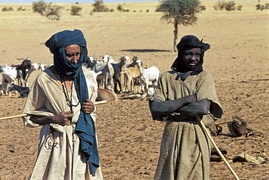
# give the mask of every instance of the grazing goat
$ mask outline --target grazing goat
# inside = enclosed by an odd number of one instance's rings
[[[15,68],[11,67],[6,67],[3,69],[2,76],[2,85],[0,91],[0,95],[4,94],[7,95],[11,95],[8,90],[10,84],[12,83],[16,83],[17,74],[17,70]]]
[[[31,73],[36,70],[41,69],[40,65],[37,63],[32,63],[30,67],[31,68],[26,71],[26,75],[24,79],[23,77],[24,84],[22,84],[26,87],[28,87],[28,79]]]
[[[112,88],[111,90],[105,89],[99,89],[98,87],[98,95],[96,101],[101,101],[106,100],[107,102],[116,101],[118,100],[117,96],[113,90]]]
[[[145,82],[144,81],[142,78],[140,78],[142,74],[141,75],[141,71],[140,68],[138,64],[137,63],[134,67],[130,67],[126,68],[124,72],[123,71],[124,75],[124,83],[125,91],[128,92],[133,92],[134,90],[135,81],[133,80],[138,79],[141,81],[141,89],[143,94]]]
[[[17,84],[23,86],[28,87],[28,79],[30,75],[33,71],[38,69],[38,67],[39,67],[37,63],[33,63],[33,65],[29,59],[24,59],[26,60],[23,60],[22,64],[14,66],[15,65],[9,66],[7,66],[3,68],[2,77],[2,86],[0,90],[0,94],[6,94],[4,95],[10,94],[8,91],[8,89],[11,83]],[[17,79],[18,83],[16,81]]]
[[[87,68],[93,69],[94,66],[98,63],[98,59],[95,59],[91,56],[87,56],[87,57],[83,65]]]
[[[126,64],[126,61],[129,60],[125,57],[121,57],[120,60],[120,62],[116,63],[112,63],[112,65],[114,69],[113,81],[114,83],[114,92],[118,94],[122,92],[121,79],[121,73],[123,70]],[[119,92],[118,89],[118,85],[119,87]]]
[[[108,89],[108,86],[112,86],[112,81],[114,73],[114,70],[112,65],[110,65],[112,64],[108,62],[106,63],[99,63],[95,64],[95,65],[92,69],[95,73],[102,72],[102,73],[97,76],[97,79],[98,87],[100,87],[100,85],[104,83],[104,89]]]
[[[28,96],[30,89],[29,87],[25,87],[19,86],[15,84],[11,84],[9,87],[8,91],[10,92],[14,90],[19,92],[20,95],[19,98],[23,98]]]
[[[110,62],[110,63],[114,63],[116,61],[112,58],[113,57],[107,54],[102,57],[102,61],[105,63]]]
[[[132,63],[127,64],[127,67],[133,67],[137,65],[140,67],[142,66],[142,61],[140,59],[139,60],[137,56],[133,56],[132,61]]]
[[[42,63],[38,63],[37,66],[38,66],[38,70],[44,71],[47,67],[47,65]],[[33,62],[33,64],[34,64],[34,63]]]
[[[145,86],[145,88],[147,91],[147,97],[152,96],[156,89],[158,80],[159,78],[160,73],[159,69],[155,66],[152,66],[148,68],[142,68],[142,67],[140,68],[142,76],[141,78],[144,80],[146,88]]]
[[[19,60],[23,59],[22,63],[18,65],[11,65],[11,67],[15,67],[17,71],[17,74],[15,79],[18,79],[18,84],[26,86],[28,85],[26,83],[28,78],[27,76],[29,75],[27,75],[29,70],[30,70],[32,64],[30,59],[26,58],[27,59],[19,58],[21,59],[16,58]]]

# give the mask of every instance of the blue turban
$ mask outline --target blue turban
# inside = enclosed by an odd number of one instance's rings
[[[77,94],[80,104],[81,104],[89,98],[87,85],[86,81],[85,76],[82,70],[82,65],[85,60],[87,56],[87,47],[86,41],[83,34],[80,30],[75,29],[74,31],[66,30],[54,34],[51,38],[47,40],[45,44],[50,50],[50,51],[54,56],[54,66],[57,71],[60,75],[69,77],[73,79]],[[99,166],[99,157],[97,147],[97,143],[96,139],[95,132],[94,122],[90,114],[87,114],[80,110],[80,115],[76,127],[75,132],[80,139],[80,146],[82,153],[86,156],[86,160],[89,162],[90,172],[93,175],[95,175],[96,170]],[[77,64],[70,61],[66,58],[66,54],[65,49],[68,45],[78,44],[81,49],[81,53],[80,58]]]

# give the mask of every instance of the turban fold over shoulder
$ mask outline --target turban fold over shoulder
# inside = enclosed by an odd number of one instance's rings
[[[82,70],[82,65],[87,56],[87,47],[86,41],[83,34],[80,30],[75,29],[74,31],[66,30],[57,33],[51,36],[51,38],[46,41],[45,45],[49,48],[50,52],[54,55],[54,67],[57,72],[62,76],[66,77],[70,77],[73,79],[77,94],[80,104],[86,101],[89,97],[88,93],[88,89],[86,81],[85,76]],[[75,131],[80,140],[80,146],[81,151],[85,156],[90,168],[90,173],[94,176],[97,168],[99,167],[99,158],[95,131],[94,122],[90,114],[87,114],[80,110],[80,114],[77,123]],[[80,59],[76,64],[68,60],[66,56],[65,48],[68,46],[75,44],[79,45],[81,49]]]

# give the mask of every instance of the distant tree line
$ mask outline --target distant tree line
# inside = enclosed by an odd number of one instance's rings
[[[40,0],[36,2],[33,2],[32,6],[33,12],[35,12],[39,13],[43,16],[45,16],[49,18],[50,19],[54,19],[59,20],[60,18],[60,12],[63,8],[63,7],[56,5],[51,4],[53,3],[47,3],[43,0]],[[240,10],[242,9],[242,5],[237,6],[236,7],[234,1],[229,1],[227,2],[225,0],[219,1],[212,7],[216,10],[225,10],[229,11]],[[104,0],[95,0],[95,3],[92,4],[93,8],[90,14],[92,15],[93,13],[100,12],[114,12],[114,9],[106,7],[103,1]],[[72,15],[80,15],[81,10],[82,12],[82,7],[75,5],[71,6],[70,13]],[[260,10],[269,9],[269,3],[265,3],[264,5],[262,4],[257,4],[255,9]],[[118,4],[117,9],[118,11],[123,12],[130,12],[130,10],[125,8],[122,4]],[[14,11],[14,7],[4,7],[3,6],[2,11]],[[198,7],[197,5],[197,10],[202,11],[206,10],[206,7],[203,5],[199,5]],[[179,0],[160,0],[160,3],[169,2],[175,3]],[[155,11],[158,12],[163,12],[168,11],[159,7],[161,6],[157,6]],[[25,11],[26,9],[21,6],[16,10],[19,11]],[[148,8],[145,12],[149,12]],[[79,5],[79,2],[74,3]],[[133,10],[134,13],[137,10]],[[186,0],[182,0],[183,2]],[[141,9],[140,12],[142,12]]]

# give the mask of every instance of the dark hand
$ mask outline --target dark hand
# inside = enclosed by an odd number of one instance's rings
[[[52,117],[52,122],[50,123],[55,123],[63,126],[65,125],[69,125],[72,119],[73,115],[73,113],[69,112],[61,112],[53,116]]]
[[[208,114],[209,112],[210,107],[211,103],[210,101],[206,99],[204,99],[200,100],[201,101],[191,103],[179,109],[179,112],[185,114],[192,116],[200,116]]]
[[[84,113],[91,114],[94,110],[95,107],[93,102],[89,99],[87,101],[83,102],[82,106],[82,110]]]

